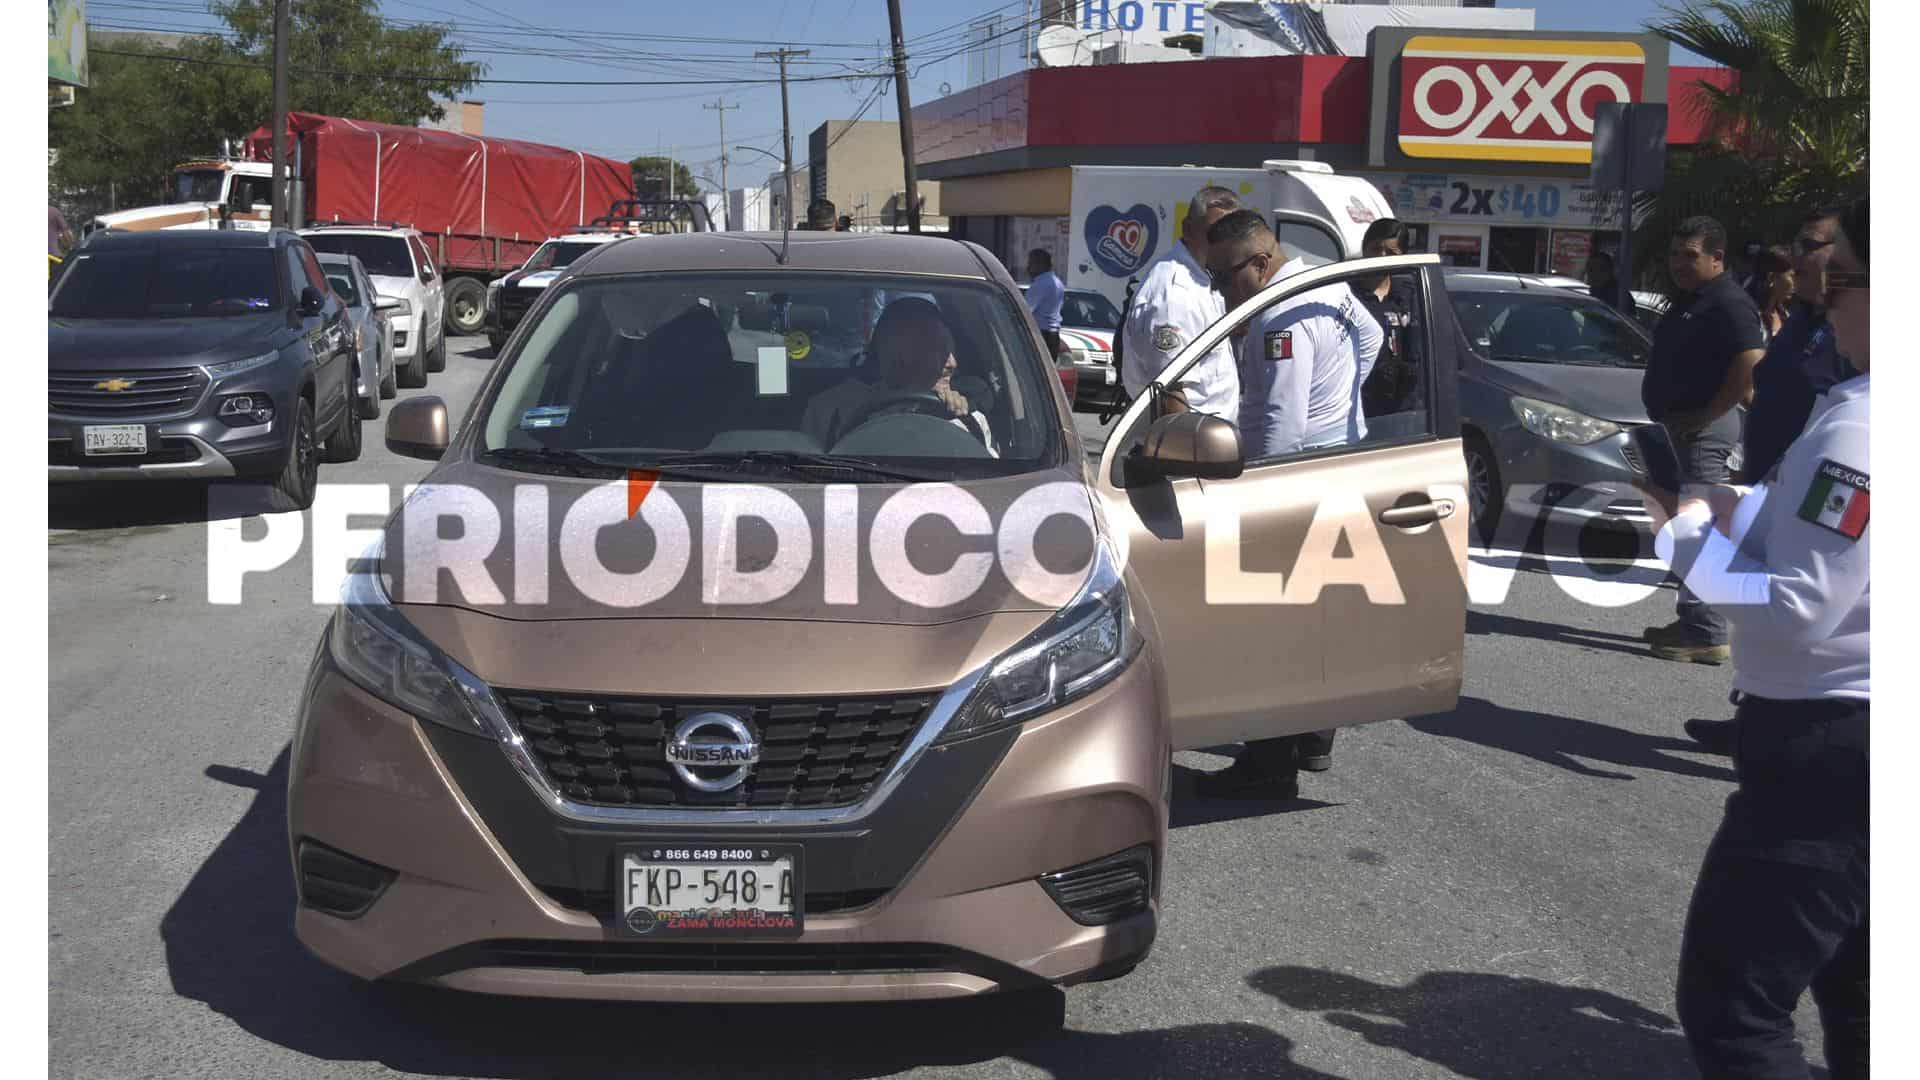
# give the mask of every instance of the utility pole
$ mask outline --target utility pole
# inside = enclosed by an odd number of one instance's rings
[[[921,229],[906,61],[899,0],[887,0],[892,40],[892,50],[903,161],[909,232],[917,235]]]
[[[787,81],[787,64],[790,58],[810,56],[810,50],[797,50],[784,48],[778,50],[755,52],[756,58],[775,58],[779,65],[782,106],[783,161],[785,200],[785,221],[789,229],[794,215],[793,200],[791,138]]]
[[[291,217],[287,195],[287,117],[289,105],[288,74],[289,0],[275,0],[273,30],[273,161],[271,177],[271,199],[270,226],[285,227],[290,225]]]
[[[716,111],[719,119],[719,132],[722,151],[720,160],[721,168],[721,187],[723,199],[723,226],[726,231],[731,231],[731,205],[728,168],[729,160],[724,130],[726,110],[736,110],[740,107],[737,103],[731,106],[724,104],[724,98],[717,98],[714,104],[702,105],[702,109],[711,109]]]

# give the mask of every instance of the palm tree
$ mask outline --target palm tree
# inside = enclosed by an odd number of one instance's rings
[[[1648,24],[1647,30],[1735,72],[1737,80],[1729,90],[1703,83],[1700,99],[1708,140],[1701,148],[1673,157],[1665,189],[1641,200],[1643,252],[1657,257],[1673,224],[1691,213],[1709,213],[1721,219],[1738,241],[1778,242],[1791,233],[1806,210],[1864,194],[1868,185],[1869,0],[1695,0]]]

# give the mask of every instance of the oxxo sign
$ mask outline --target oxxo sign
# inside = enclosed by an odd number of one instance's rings
[[[1380,31],[1375,37],[1374,164],[1387,164],[1388,157],[1582,166],[1591,163],[1595,112],[1600,103],[1665,101],[1666,54],[1638,37],[1396,34]],[[1398,83],[1388,92],[1385,67],[1394,67]],[[1390,126],[1387,105],[1397,106]]]

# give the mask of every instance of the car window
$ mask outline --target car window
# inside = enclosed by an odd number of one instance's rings
[[[396,236],[316,232],[302,237],[317,251],[358,256],[370,275],[389,277],[412,277],[414,273],[412,260],[406,239]]]
[[[1069,326],[1119,331],[1121,324],[1121,314],[1116,306],[1103,294],[1095,292],[1083,292],[1071,291],[1066,294],[1062,311],[1062,325]]]
[[[586,242],[574,242],[548,241],[528,261],[525,268],[530,271],[537,271],[566,268],[582,255],[594,249],[598,244]]]
[[[246,315],[282,307],[282,290],[272,251],[265,249],[148,249],[84,252],[70,257],[50,300],[50,314],[62,318],[139,318]]]
[[[427,250],[418,236],[409,236],[408,239],[414,254],[420,278],[425,283],[431,283],[435,275],[434,265]]]
[[[304,244],[291,245],[296,252],[307,285],[324,293],[328,289],[325,272],[312,249]]]
[[[360,304],[360,294],[352,275],[348,269],[335,267],[326,277],[332,289],[346,305],[357,308]]]
[[[270,207],[272,199],[271,182],[270,178],[242,176],[236,176],[232,182],[232,195],[244,194],[255,208],[264,209]]]
[[[918,478],[947,479],[1013,474],[1058,465],[1066,447],[1049,379],[1058,378],[1040,356],[1010,298],[991,286],[808,273],[586,279],[563,285],[526,334],[481,422],[485,448],[556,448],[585,452],[638,467],[674,452],[710,450],[833,453],[898,464]],[[938,324],[912,344],[870,350],[871,327],[898,303]],[[952,340],[951,367],[934,351],[940,326]],[[965,412],[955,416],[947,390],[965,397]]]
[[[1285,262],[1303,258],[1308,266],[1317,266],[1339,261],[1341,257],[1339,243],[1323,228],[1316,225],[1283,219],[1276,222],[1275,233]]]
[[[1457,319],[1471,347],[1482,356],[1497,361],[1645,368],[1649,351],[1647,339],[1610,307],[1591,298],[1557,290],[1451,293]]]

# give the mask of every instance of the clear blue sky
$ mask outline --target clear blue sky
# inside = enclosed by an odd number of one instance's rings
[[[668,148],[695,170],[718,177],[719,136],[716,111],[699,106],[721,99],[740,108],[726,112],[727,141],[779,152],[780,102],[776,85],[732,82],[774,76],[772,60],[754,61],[752,53],[786,43],[812,48],[812,55],[793,65],[792,74],[821,76],[886,70],[887,16],[885,0],[713,0],[701,4],[599,0],[381,0],[381,11],[392,20],[453,21],[460,41],[499,78],[595,80],[726,80],[724,85],[643,87],[481,85],[468,95],[486,101],[486,133],[547,142],[621,158]],[[902,0],[904,32],[909,40],[912,100],[922,103],[967,85],[967,57],[938,58],[963,47],[967,22],[985,13],[1021,14],[1022,0]],[[1501,0],[1501,7],[1533,7],[1540,29],[1635,30],[1664,6],[1658,0]],[[807,160],[807,134],[825,120],[851,118],[881,85],[876,79],[795,83],[790,96],[796,166]],[[204,0],[90,0],[90,21],[183,29],[213,28],[216,20],[195,11]],[[774,164],[758,155],[734,153],[733,185],[763,180]],[[866,118],[896,119],[895,95],[888,86],[870,106]],[[661,42],[656,34],[687,39]]]

